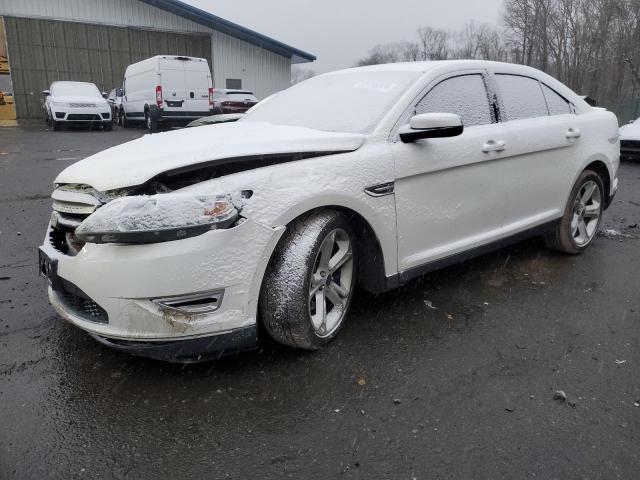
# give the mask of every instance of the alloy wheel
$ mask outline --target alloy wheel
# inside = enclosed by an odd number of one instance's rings
[[[319,337],[324,338],[331,336],[340,326],[345,316],[353,291],[354,270],[353,251],[351,239],[345,230],[339,228],[330,232],[322,242],[315,261],[310,283],[308,303],[312,326],[315,332]]]
[[[589,181],[584,183],[578,192],[574,201],[574,206],[571,224],[571,231],[573,239],[578,247],[583,247],[589,244],[593,239],[597,232],[602,209],[602,195],[599,187],[597,183],[593,181]]]

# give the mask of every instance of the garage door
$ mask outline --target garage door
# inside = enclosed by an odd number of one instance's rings
[[[103,92],[121,86],[125,70],[128,65],[156,55],[182,55],[206,58],[211,66],[211,38],[206,35],[170,33],[131,28],[46,20],[5,17],[6,35],[18,118],[36,118],[42,116],[40,92],[48,88],[52,81],[64,80],[94,82]]]

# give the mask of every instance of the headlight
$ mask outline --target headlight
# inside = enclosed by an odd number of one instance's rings
[[[51,103],[52,106],[57,107],[68,107],[69,105],[69,104],[65,102],[61,102],[53,101]]]
[[[171,193],[151,196],[134,196],[118,198],[105,205],[84,220],[74,233],[78,238],[89,243],[117,243],[138,244],[155,243],[178,240],[203,234],[210,230],[226,228],[233,224],[238,218],[238,211],[233,204],[230,196],[175,194]]]

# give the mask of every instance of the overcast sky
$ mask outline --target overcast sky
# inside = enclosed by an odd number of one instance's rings
[[[467,21],[498,23],[502,0],[270,0],[182,0],[197,7],[315,55],[319,58],[314,64],[304,64],[300,66],[314,69],[319,73],[352,66],[359,59],[365,56],[370,48],[379,43],[415,39],[415,32],[419,27],[427,25],[448,29],[458,29]]]

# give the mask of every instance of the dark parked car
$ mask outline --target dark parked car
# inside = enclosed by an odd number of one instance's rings
[[[215,89],[213,92],[213,114],[220,114],[244,113],[259,102],[258,100],[252,92],[243,90],[221,89]]]

